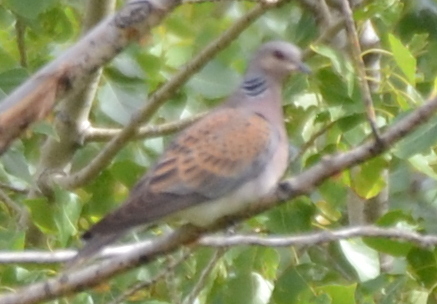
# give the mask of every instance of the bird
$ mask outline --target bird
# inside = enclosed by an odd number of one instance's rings
[[[298,47],[289,42],[277,40],[262,44],[251,58],[241,83],[227,99],[208,114],[182,131],[174,138],[154,165],[134,186],[125,202],[119,207],[104,217],[83,234],[84,246],[73,259],[73,264],[95,255],[104,247],[118,239],[134,227],[154,224],[159,221],[174,219],[200,227],[208,226],[220,218],[243,210],[264,196],[273,191],[287,168],[289,147],[282,107],[282,86],[285,79],[294,72],[310,73],[310,68],[302,61],[302,52]]]

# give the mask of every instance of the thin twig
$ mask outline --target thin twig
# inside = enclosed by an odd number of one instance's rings
[[[15,212],[18,214],[18,223],[19,227],[23,228],[27,227],[29,220],[29,213],[26,208],[20,205],[10,198],[4,191],[0,189],[0,200],[1,200],[10,208]]]
[[[2,182],[0,182],[0,188],[6,190],[21,194],[28,194],[29,192],[29,190],[24,188],[21,188],[13,186],[10,185]]]
[[[137,139],[142,139],[159,137],[167,135],[172,134],[181,130],[190,125],[205,115],[207,113],[201,113],[192,116],[188,118],[179,120],[174,122],[167,123],[159,125],[150,125],[139,128],[138,132],[132,140]],[[88,142],[108,141],[119,134],[123,129],[99,128],[90,127],[86,132],[85,137],[85,141]]]
[[[183,304],[194,304],[198,296],[206,284],[208,277],[213,270],[217,263],[221,258],[227,250],[227,248],[225,247],[221,247],[217,249],[216,249],[213,255],[206,266],[202,271],[196,283],[189,294],[187,295],[182,303]]]
[[[17,45],[20,56],[20,65],[25,68],[27,67],[27,58],[26,47],[25,38],[26,26],[24,22],[22,21],[21,17],[17,15],[16,18],[15,28],[17,36]]]
[[[299,152],[297,156],[295,157],[298,159],[305,153],[308,148],[312,146],[317,139],[331,129],[336,123],[336,121],[332,121],[318,130],[318,131],[311,136],[309,140],[305,142],[303,146],[299,149]]]
[[[177,281],[174,269],[171,270],[167,272],[166,273],[164,279],[164,284],[166,285],[168,292],[168,296],[170,303],[177,303],[177,304],[181,303],[182,294],[179,291],[179,285]],[[170,262],[174,260],[173,259],[172,255],[167,255],[165,258],[165,263],[172,263]]]
[[[366,68],[362,57],[362,53],[358,35],[353,18],[353,14],[348,0],[342,0],[342,9],[345,19],[345,24],[346,30],[350,44],[353,61],[356,70],[364,104],[367,113],[367,117],[373,134],[376,141],[382,144],[377,127],[375,119],[375,114],[374,109],[373,102],[369,85],[366,79]]]
[[[183,262],[188,259],[191,253],[191,250],[188,250],[180,257],[169,264],[167,266],[151,279],[147,281],[138,283],[131,287],[120,295],[117,298],[107,304],[117,304],[121,303],[125,300],[133,295],[137,292],[143,289],[148,288],[154,285],[166,276],[170,272],[172,271]]]

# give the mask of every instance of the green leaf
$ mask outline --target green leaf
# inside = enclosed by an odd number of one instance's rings
[[[15,21],[14,15],[4,7],[1,4],[0,6],[0,26],[3,28],[7,28],[10,26],[12,26]],[[5,63],[7,62],[5,62],[0,60],[0,62]]]
[[[350,73],[351,69],[350,65],[345,59],[344,53],[335,49],[322,44],[314,46],[313,46],[312,50],[318,54],[322,55],[330,60],[333,66],[334,70],[337,74],[344,75],[348,72]]]
[[[420,282],[428,288],[434,286],[437,282],[437,264],[436,259],[435,252],[429,250],[413,247],[409,253],[407,259],[411,266],[411,270],[415,273]]]
[[[280,261],[280,257],[277,250],[273,248],[265,247],[260,247],[262,248],[257,248],[256,255],[254,259],[254,264],[253,269],[262,275],[265,279],[270,280],[276,279],[277,271]]]
[[[344,255],[349,262],[358,274],[359,279],[363,282],[372,279],[376,278],[379,274],[380,265],[378,253],[374,250],[365,245],[360,239],[351,239],[347,240],[340,240],[340,247]]]
[[[322,96],[329,106],[336,106],[355,103],[354,102],[349,94],[348,89],[343,80],[335,73],[330,70],[325,68],[326,69],[321,69],[317,72],[316,77],[319,82],[319,86],[320,92]]]
[[[164,77],[160,74],[160,70],[162,69],[164,65],[161,58],[148,53],[142,52],[139,49],[135,55],[136,63],[140,65],[140,66],[144,71],[146,73],[147,83],[149,90],[154,90],[158,84],[164,80]],[[133,48],[133,46],[130,47]]]
[[[406,97],[401,93],[404,93],[396,90],[394,90],[395,95],[395,99],[397,103],[402,111],[407,111],[411,108],[408,102],[407,101]]]
[[[49,136],[47,137],[52,137],[54,140],[59,141],[59,136],[56,132],[55,128],[54,128],[53,124],[51,124],[46,121],[39,121],[41,122],[37,122],[33,125],[32,126],[32,130],[33,132],[45,135]]]
[[[0,69],[0,73],[6,72],[6,75],[0,74],[0,88],[4,90],[10,91],[11,90],[18,85],[17,81],[22,80],[24,74],[24,78],[28,76],[25,71],[18,68],[18,63],[12,55],[7,52],[4,48],[0,46],[0,63],[1,61]],[[8,79],[7,75],[10,75],[15,78],[12,82]],[[15,67],[19,70],[14,70]],[[16,75],[14,77],[14,71]],[[11,73],[13,74],[9,74],[8,71]]]
[[[406,256],[411,249],[413,245],[411,243],[392,240],[385,238],[376,238],[370,237],[364,239],[364,243],[371,247],[379,252],[385,253],[394,256]],[[405,226],[410,226],[413,221],[412,217],[399,210],[395,210],[387,213],[380,217],[376,223],[377,225],[382,227]]]
[[[354,191],[361,197],[365,199],[369,199],[379,194],[385,187],[386,183],[383,172],[387,167],[387,160],[384,159],[384,157],[378,157],[374,158],[360,166],[359,166],[357,170],[353,171],[353,181],[352,186]]]
[[[91,295],[87,293],[81,293],[77,295],[76,295],[72,301],[71,304],[95,304],[95,303]]]
[[[436,144],[437,140],[437,118],[434,117],[428,122],[418,127],[415,131],[410,134],[396,145],[393,153],[398,157],[403,159],[407,159],[414,155],[422,152],[425,153]]]
[[[47,199],[43,198],[37,198],[33,199],[27,199],[23,201],[25,205],[29,208],[31,216],[32,221],[42,232],[47,233],[56,233],[57,229],[55,223],[56,215],[53,209],[53,205],[48,203]]]
[[[264,304],[269,303],[270,296],[273,288],[271,283],[263,278],[260,274],[253,272],[246,272],[238,274],[228,282],[228,286],[225,292],[224,303],[231,304],[251,303],[256,304]]]
[[[428,297],[429,297],[435,300],[435,297],[426,291],[425,291],[414,290],[409,293],[409,299],[410,303],[419,304],[432,304],[428,301]]]
[[[365,130],[362,123],[346,131],[341,134],[344,138],[346,143],[348,144],[348,147],[351,147],[359,145],[368,138],[368,134]]]
[[[36,19],[38,15],[46,10],[54,4],[57,0],[40,0],[36,1],[32,0],[4,0],[3,2],[6,6],[17,14],[23,17],[31,19]]]
[[[0,230],[0,250],[23,250],[25,246],[25,235],[24,231],[4,231]]]
[[[266,214],[267,219],[266,226],[272,233],[296,233],[310,230],[312,226],[312,220],[316,212],[315,206],[309,198],[298,198],[292,202],[268,211]]]
[[[77,234],[77,225],[82,207],[79,197],[73,193],[69,193],[64,191],[56,190],[56,201],[63,203],[59,205],[58,204],[55,220],[58,231],[57,235],[57,239],[60,245],[64,247],[67,245],[69,240],[73,235]]]
[[[189,87],[197,93],[206,98],[214,99],[221,98],[228,96],[236,87],[240,80],[240,78],[237,73],[215,60],[206,65],[201,72],[196,75],[190,79],[187,85]]]
[[[316,292],[320,294],[321,293],[328,295],[331,300],[331,302],[329,303],[336,304],[356,304],[355,297],[356,284],[352,284],[352,285],[345,286],[339,285],[329,285],[323,286],[316,288]]]
[[[195,32],[196,28],[191,25],[185,18],[181,18],[181,17],[175,14],[170,14],[166,23],[166,28],[167,26],[168,31],[171,31],[173,35],[176,35],[181,38],[192,39],[195,34]],[[194,10],[188,6],[182,6],[181,8],[180,6],[181,13],[183,13],[187,15],[191,15],[195,10]]]
[[[330,211],[327,210],[327,214],[332,212],[332,215],[337,212],[333,210],[346,204],[347,194],[348,191],[346,187],[341,183],[337,180],[333,179],[329,179],[319,186],[319,190],[324,200],[328,202]],[[339,215],[335,216],[336,217]]]
[[[318,100],[317,95],[313,94],[302,94],[293,99],[291,103],[299,107],[301,107],[305,110],[308,110],[310,107],[317,106],[319,101]],[[287,104],[287,102],[284,103]]]
[[[319,30],[318,26],[313,14],[310,10],[303,10],[301,17],[296,25],[288,24],[289,28],[293,27],[293,30],[287,29],[285,33],[289,36],[287,36],[286,40],[291,41],[301,46],[306,45],[314,41],[317,37]],[[286,15],[282,15],[279,20],[286,20]],[[273,10],[269,11],[273,13]]]
[[[188,45],[180,44],[178,45],[173,45],[171,48],[167,50],[166,55],[166,64],[171,67],[176,68],[178,68],[187,62],[193,55],[192,56],[193,49],[192,45]]]
[[[8,149],[1,157],[1,163],[4,167],[7,172],[12,175],[22,180],[28,182],[26,183],[33,186],[34,181],[32,176],[29,170],[29,166],[25,157],[22,152],[16,149]]]
[[[47,11],[42,14],[38,19],[38,25],[43,27],[43,31],[44,31],[46,35],[50,35],[51,39],[52,39],[58,42],[65,42],[72,38],[75,34],[72,22],[68,17],[67,13],[69,9],[59,8],[55,8]]]
[[[416,62],[415,58],[408,49],[402,43],[399,39],[392,34],[388,33],[388,37],[392,53],[396,63],[402,71],[406,77],[409,83],[414,86],[415,84]]]
[[[110,171],[114,178],[119,181],[123,183],[126,187],[130,188],[138,181],[142,174],[144,174],[145,169],[139,166],[138,164],[128,160],[120,161],[113,164]]]
[[[434,169],[434,168],[430,166],[432,165],[427,157],[422,155],[415,155],[411,157],[410,156],[409,163],[420,172],[425,174],[432,178],[437,179],[437,175]]]
[[[297,268],[291,266],[286,268],[281,274],[278,278],[275,284],[272,296],[274,303],[279,304],[298,303],[299,294],[305,291],[310,289],[309,282],[306,281],[299,272]]]
[[[136,89],[131,88],[129,91],[127,87],[123,87],[113,82],[108,82],[98,91],[98,98],[100,107],[103,113],[104,113],[114,121],[122,125],[128,124],[133,114],[137,112],[146,99],[145,92],[140,92]]]
[[[344,132],[346,132],[352,129],[360,124],[365,121],[365,115],[360,113],[356,115],[354,112],[354,114],[342,117],[343,118],[338,119],[336,123],[337,123],[340,129]]]
[[[115,81],[119,84],[123,82],[126,83],[131,83],[135,84],[135,79],[139,85],[143,82],[145,78],[145,74],[143,70],[139,67],[137,61],[133,60],[132,56],[128,56],[128,54],[121,54],[115,58],[111,61],[110,68],[105,68],[105,74],[111,74],[111,80]]]
[[[7,93],[11,92],[14,89],[25,80],[28,76],[28,74],[26,70],[22,68],[14,68],[0,73],[0,88]]]
[[[95,220],[106,214],[119,203],[114,197],[114,192],[117,188],[115,187],[116,183],[112,175],[108,170],[104,170],[99,176],[99,177],[86,187],[87,191],[92,194],[92,196],[89,201],[86,205],[86,210],[88,215],[92,217],[96,217]]]

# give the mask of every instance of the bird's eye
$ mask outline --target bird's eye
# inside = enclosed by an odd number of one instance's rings
[[[284,53],[279,50],[274,50],[273,52],[273,56],[278,59],[280,60],[284,60],[285,58],[285,57]]]

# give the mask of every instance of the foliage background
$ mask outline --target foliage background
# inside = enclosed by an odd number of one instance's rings
[[[346,240],[318,246],[287,248],[253,247],[215,248],[196,248],[187,259],[151,285],[122,300],[121,303],[183,303],[192,297],[203,303],[436,303],[437,263],[435,250],[418,248],[411,244],[375,238]],[[353,65],[344,47],[347,43],[341,35],[323,43],[318,39],[324,30],[316,13],[305,1],[292,1],[279,9],[268,11],[242,33],[230,46],[213,58],[161,107],[149,123],[155,125],[176,121],[210,109],[233,91],[243,72],[248,56],[263,41],[277,39],[292,41],[308,51],[308,62],[314,73],[309,76],[296,75],[284,87],[284,108],[291,150],[296,152],[288,174],[304,170],[329,153],[344,151],[361,143],[371,135]],[[323,184],[308,197],[302,197],[247,221],[235,229],[239,231],[289,235],[374,222],[382,226],[394,226],[429,234],[437,233],[436,169],[435,164],[436,118],[420,128],[388,153],[352,170],[340,173]],[[2,199],[0,206],[0,250],[56,249],[80,246],[79,235],[124,199],[133,185],[159,155],[171,136],[148,138],[130,142],[92,182],[78,189],[66,190],[56,186],[43,194],[37,191],[45,137],[60,140],[54,122],[59,112],[55,111],[48,119],[35,125],[1,157],[0,172]],[[139,107],[147,102],[147,96],[171,78],[185,63],[248,11],[255,4],[241,1],[187,4],[180,6],[144,40],[127,48],[104,68],[89,118],[91,126],[102,128],[122,128]],[[381,55],[380,78],[372,95],[379,128],[384,128],[420,105],[433,88],[437,67],[437,5],[436,1],[379,0],[365,1],[354,9],[354,19],[358,28],[370,19],[381,42],[372,52]],[[0,97],[6,96],[32,74],[74,43],[81,36],[86,1],[39,0],[2,0],[0,6]],[[182,249],[171,256],[163,257],[152,264],[119,276],[92,290],[57,300],[52,303],[107,303],[138,282],[152,280],[164,266],[183,255],[188,249]],[[61,265],[0,264],[0,291],[5,291],[50,277],[61,269]],[[87,165],[104,145],[105,141],[89,140],[74,149],[69,165],[62,169],[67,174]],[[134,234],[133,240],[164,233],[169,227],[164,224],[150,231]],[[368,216],[376,205],[373,200],[382,195],[383,212]]]

